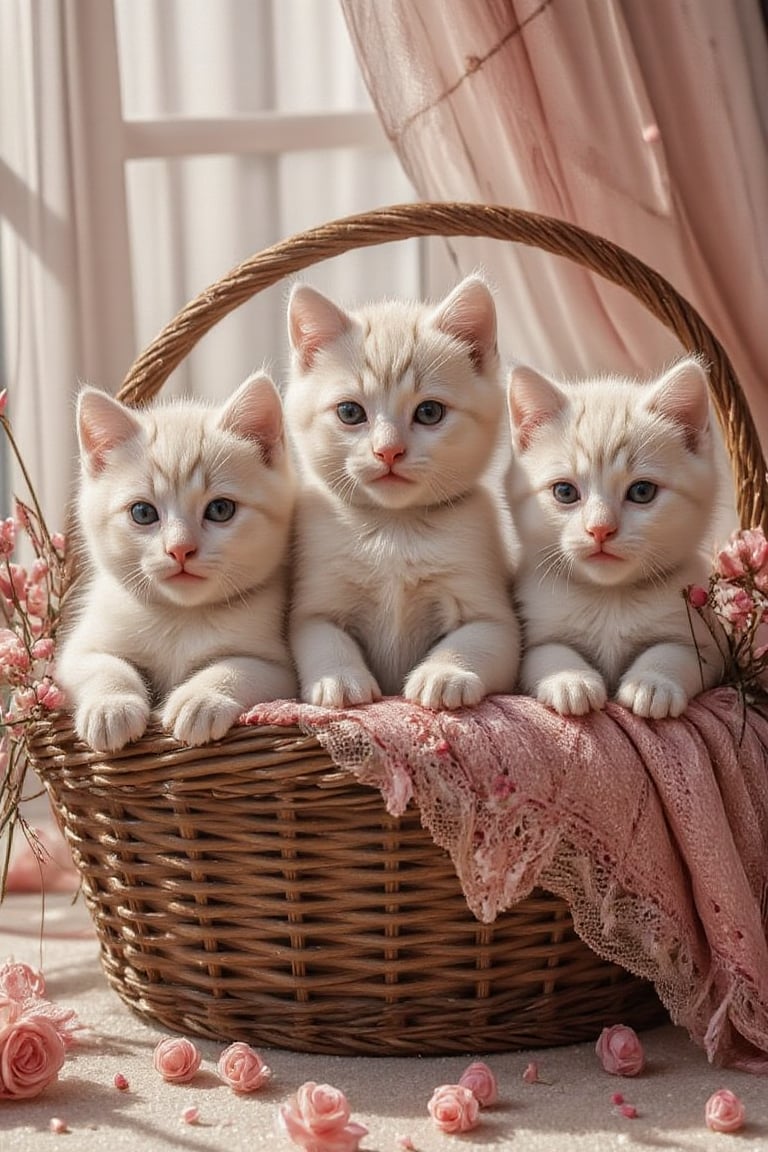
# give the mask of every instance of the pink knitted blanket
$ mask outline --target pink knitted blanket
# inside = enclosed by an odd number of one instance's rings
[[[653,982],[673,1021],[685,1027],[712,1061],[768,1074],[768,707],[750,706],[745,719],[737,692],[723,687],[699,696],[679,720],[645,721],[614,705],[584,718],[562,718],[527,697],[498,696],[469,711],[434,713],[395,699],[338,712],[287,702],[259,706],[246,717],[248,723],[296,725],[315,735],[337,765],[351,770],[362,783],[379,787],[390,814],[401,814],[411,798],[419,807],[422,823],[450,854],[470,909],[486,923],[539,886],[568,900],[577,932],[594,952]]]

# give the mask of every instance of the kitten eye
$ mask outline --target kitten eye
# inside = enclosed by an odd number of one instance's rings
[[[231,520],[235,513],[236,509],[236,505],[233,500],[226,498],[216,498],[208,503],[204,512],[204,519],[219,523],[225,522]]]
[[[159,517],[157,510],[153,505],[147,502],[136,502],[130,508],[130,515],[133,521],[137,524],[143,526],[149,525],[158,521]]]
[[[642,504],[647,504],[653,501],[658,491],[658,486],[653,482],[641,480],[632,484],[627,491],[625,498],[631,502]]]
[[[572,504],[576,502],[580,499],[580,494],[578,488],[570,482],[556,482],[552,488],[552,492],[556,501],[563,504]]]
[[[336,411],[341,422],[346,425],[358,425],[366,422],[366,415],[365,410],[359,403],[351,401],[343,401],[337,405]]]
[[[440,422],[443,418],[445,414],[445,406],[441,403],[436,401],[428,400],[419,404],[414,413],[414,418],[415,422],[425,425],[434,425]]]

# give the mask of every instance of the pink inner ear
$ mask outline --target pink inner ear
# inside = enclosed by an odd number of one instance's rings
[[[496,334],[497,330],[495,306],[492,295],[483,281],[476,277],[469,277],[455,288],[439,308],[435,320],[436,326],[442,331],[468,345],[473,364],[481,371],[489,356],[495,355],[497,349]]]
[[[684,432],[687,448],[693,452],[697,451],[702,436],[709,427],[710,413],[707,378],[703,368],[696,360],[687,359],[673,366],[660,380],[650,402],[649,407],[679,425]]]
[[[560,412],[565,402],[565,397],[551,382],[528,367],[519,367],[512,370],[510,377],[508,391],[508,403],[513,434],[518,450],[525,451],[528,447],[536,430],[550,421]]]
[[[224,408],[218,424],[242,439],[256,442],[261,446],[266,464],[270,463],[283,438],[283,417],[281,399],[271,379],[265,374],[259,373],[247,380],[236,392]]]
[[[87,390],[80,394],[78,405],[78,432],[82,456],[88,470],[94,475],[104,470],[108,454],[118,446],[130,439],[138,433],[140,426],[129,410],[106,394],[93,390]]]
[[[311,367],[318,351],[333,342],[349,328],[351,323],[349,316],[323,295],[306,285],[298,285],[292,292],[288,309],[288,323],[290,343],[298,354],[301,365],[306,369]]]

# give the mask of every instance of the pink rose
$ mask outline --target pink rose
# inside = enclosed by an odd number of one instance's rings
[[[29,1018],[22,1016],[4,1028],[0,1024],[0,1098],[27,1098],[37,1096],[56,1079],[65,1059],[65,1047],[55,1027],[45,1018]]]
[[[446,1133],[465,1132],[477,1126],[479,1115],[479,1103],[472,1090],[460,1084],[446,1084],[436,1088],[428,1104],[428,1110],[432,1119],[439,1129]]]
[[[243,1042],[235,1042],[227,1047],[221,1054],[217,1065],[219,1076],[238,1093],[248,1093],[256,1091],[263,1087],[272,1077],[272,1071],[264,1062],[258,1052]]]
[[[635,1031],[630,1027],[622,1025],[603,1028],[596,1044],[596,1051],[605,1071],[611,1074],[625,1076],[637,1076],[645,1067],[645,1057],[642,1045]]]
[[[171,1083],[184,1083],[190,1081],[194,1076],[200,1065],[202,1057],[201,1053],[194,1043],[186,1038],[174,1037],[167,1037],[159,1042],[155,1048],[153,1056],[153,1062],[155,1070],[160,1073],[164,1080]]]
[[[44,996],[45,990],[45,981],[42,972],[25,963],[8,960],[0,966],[0,991],[10,998],[20,1002],[30,998]]]
[[[310,1081],[303,1084],[294,1096],[279,1108],[279,1121],[284,1131],[293,1142],[309,1152],[357,1152],[359,1141],[369,1132],[365,1126],[350,1121],[350,1107],[343,1092],[327,1084],[320,1084]]]
[[[33,998],[25,1001],[21,1004],[23,1018],[29,1020],[44,1020],[55,1029],[66,1049],[77,1042],[77,1033],[83,1029],[74,1010],[59,1006],[44,998]]]
[[[705,1122],[708,1128],[717,1132],[732,1133],[742,1128],[744,1123],[745,1111],[742,1101],[731,1091],[727,1089],[722,1089],[713,1093],[706,1102],[705,1109]]]
[[[489,1106],[496,1102],[498,1095],[496,1078],[489,1066],[481,1061],[470,1064],[460,1077],[459,1084],[471,1090],[475,1096],[481,1108]]]
[[[1,992],[0,997],[0,1045],[2,1045],[6,1036],[22,1014],[21,1003]]]

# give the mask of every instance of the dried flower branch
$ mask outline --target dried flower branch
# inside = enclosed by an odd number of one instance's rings
[[[66,591],[65,539],[60,533],[50,533],[6,413],[7,395],[0,392],[0,424],[27,485],[29,503],[16,498],[14,516],[0,520],[0,838],[4,842],[0,864],[0,902],[4,896],[15,831],[21,830],[42,867],[48,853],[22,814],[22,802],[33,797],[28,791],[28,767],[27,739],[31,726],[45,714],[61,706],[64,698],[54,679],[55,638]],[[16,561],[17,546],[25,539],[34,559],[28,567]]]
[[[768,541],[760,528],[737,531],[716,555],[707,587],[692,585],[683,590],[688,614],[696,613],[704,623],[719,651],[725,670],[723,682],[737,686],[741,694],[746,719],[746,704],[765,692],[768,667]]]

